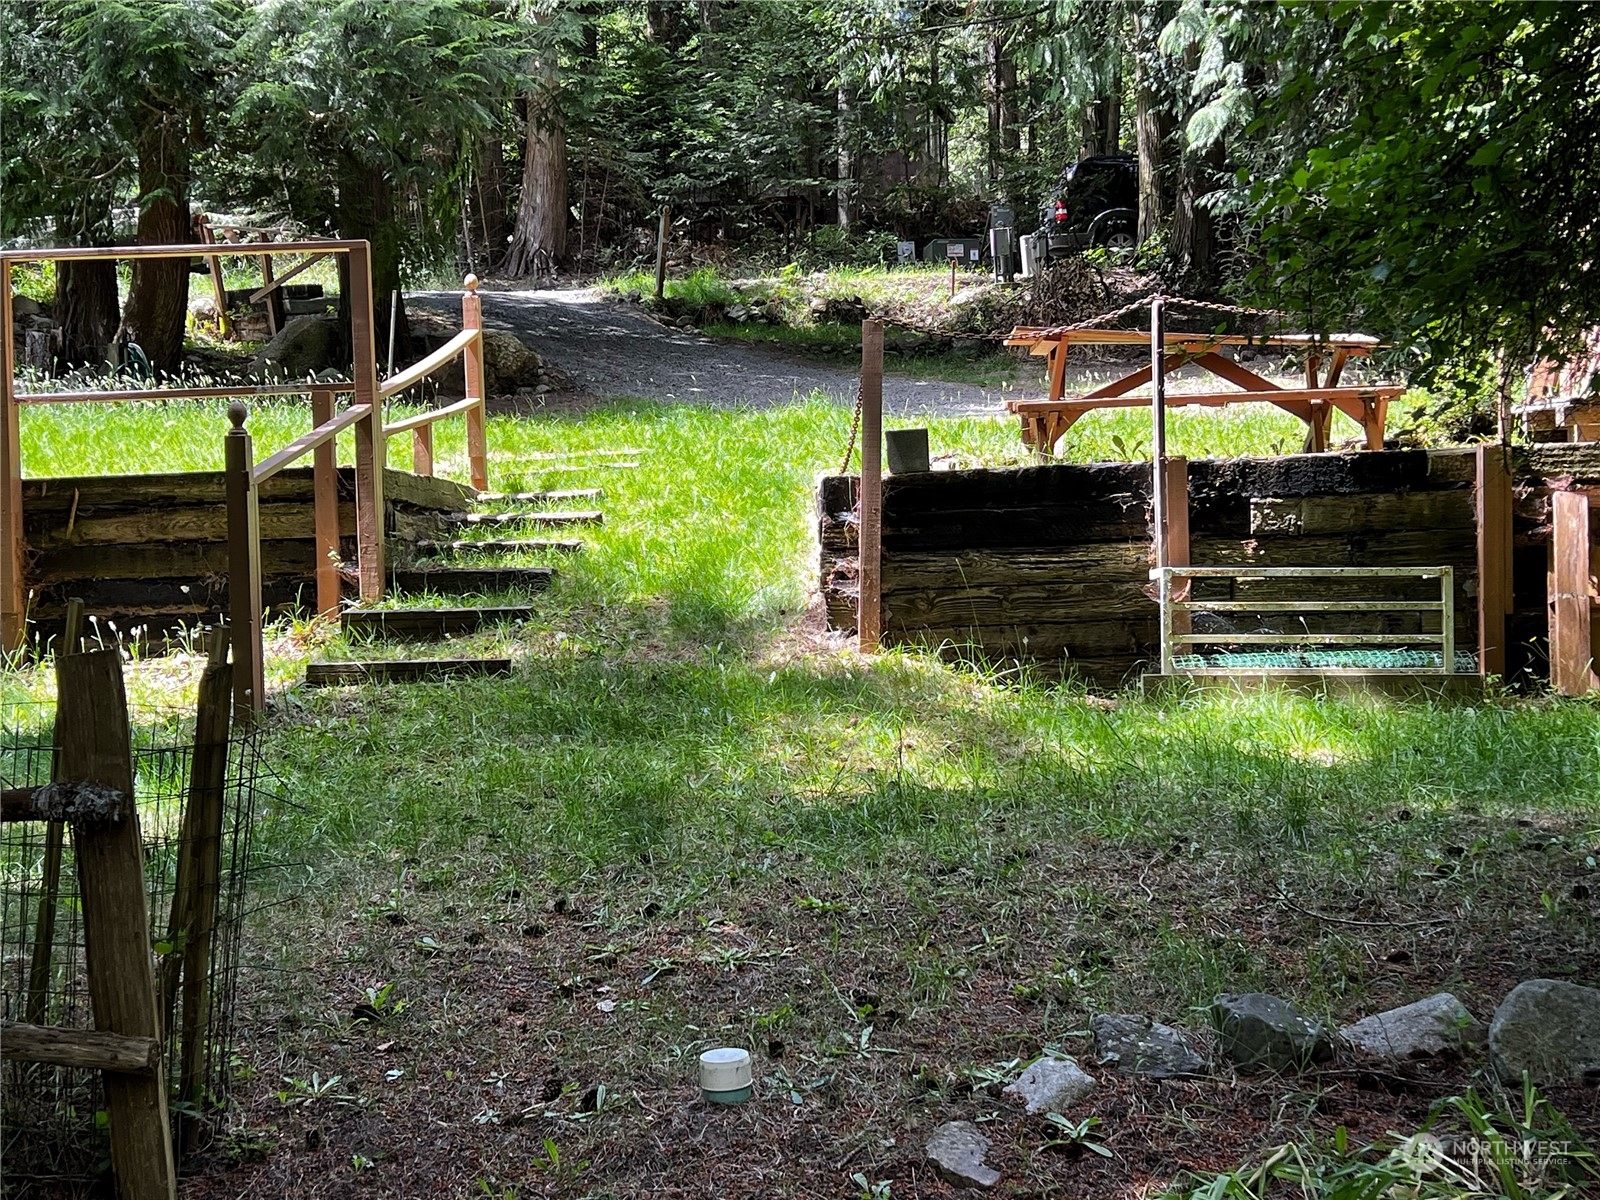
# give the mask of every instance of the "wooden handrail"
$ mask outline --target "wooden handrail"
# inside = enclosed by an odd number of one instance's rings
[[[379,390],[379,398],[386,400],[414,386],[428,375],[451,362],[481,336],[481,330],[465,329],[429,355],[383,383]]]
[[[293,462],[336,436],[340,432],[366,417],[371,411],[371,405],[353,405],[293,441],[276,453],[262,460],[252,468],[253,479],[258,486]]]
[[[476,408],[481,402],[477,397],[470,397],[441,408],[425,411],[384,426],[384,436],[392,436],[403,432],[432,424],[441,419]]]
[[[202,388],[167,388],[20,394],[15,396],[16,403],[22,404],[130,401],[168,399],[195,399],[301,395],[323,389],[338,392],[354,391],[354,382],[347,380],[332,380],[280,385],[210,387]]]
[[[76,260],[119,260],[139,258],[192,258],[206,254],[204,243],[197,243],[175,245],[127,246],[113,248],[81,247],[60,247],[0,251],[0,260],[14,262]],[[367,244],[356,240],[302,240],[281,242],[250,243],[247,250],[241,252],[249,255],[303,253],[348,253]]]

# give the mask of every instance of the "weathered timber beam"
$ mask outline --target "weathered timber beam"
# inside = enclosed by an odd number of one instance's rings
[[[125,812],[127,797],[120,791],[90,782],[75,783],[50,783],[37,788],[11,788],[0,792],[0,821],[47,820],[100,824],[110,824],[119,821]]]
[[[160,1044],[155,1038],[100,1031],[58,1028],[12,1022],[0,1026],[0,1057],[9,1060],[44,1063],[72,1068],[148,1075],[158,1070],[161,1053]]]

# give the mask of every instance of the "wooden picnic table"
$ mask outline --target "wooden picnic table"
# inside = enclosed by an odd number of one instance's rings
[[[1405,389],[1401,386],[1341,386],[1339,380],[1349,359],[1366,356],[1380,344],[1376,338],[1359,334],[1278,334],[1263,336],[1176,332],[1163,335],[1166,372],[1188,365],[1198,366],[1239,389],[1193,393],[1165,392],[1166,407],[1215,406],[1244,402],[1272,403],[1307,422],[1307,451],[1318,452],[1328,449],[1330,416],[1337,408],[1363,427],[1367,449],[1382,449],[1388,403]],[[1103,408],[1146,406],[1151,399],[1129,394],[1151,382],[1152,368],[1147,365],[1091,392],[1071,398],[1065,396],[1065,364],[1072,345],[1151,345],[1148,331],[1107,329],[1063,329],[1016,327],[1004,344],[1028,348],[1031,356],[1046,357],[1049,397],[1008,401],[1006,408],[1021,417],[1023,442],[1048,455],[1065,432],[1084,414]],[[1283,388],[1219,352],[1222,346],[1297,348],[1307,352],[1305,388]]]

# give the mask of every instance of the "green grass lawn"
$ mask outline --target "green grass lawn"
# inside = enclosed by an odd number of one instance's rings
[[[1421,1126],[1435,1100],[1477,1085],[1491,1107],[1507,1102],[1476,1059],[1421,1067],[1392,1088],[1342,1067],[1289,1081],[1230,1076],[1154,1089],[1110,1076],[1080,1111],[1112,1158],[1047,1149],[1053,1126],[1014,1114],[996,1088],[1042,1051],[1085,1055],[1091,1014],[1141,1011],[1204,1036],[1204,1007],[1218,991],[1271,990],[1338,1022],[1449,988],[1485,1020],[1513,982],[1538,975],[1599,984],[1600,712],[1593,704],[1539,699],[1444,705],[1280,696],[1100,697],[897,652],[863,658],[823,632],[812,601],[814,476],[838,469],[851,414],[818,401],[756,414],[623,402],[574,415],[491,419],[493,487],[604,486],[606,519],[526,622],[445,649],[509,652],[518,664],[511,680],[280,693],[261,744],[280,781],[258,829],[260,907],[246,940],[237,1141],[266,1155],[192,1194],[289,1189],[311,1176],[389,1195],[646,1196],[713,1174],[727,1196],[857,1196],[856,1172],[901,1196],[944,1195],[921,1168],[921,1141],[940,1120],[981,1120],[1009,1195],[1134,1194],[1263,1155],[1276,1143],[1346,1136],[1361,1144]],[[24,411],[23,454],[28,474],[218,467],[225,419],[221,406],[151,405]],[[1186,453],[1269,453],[1299,432],[1295,418],[1254,409],[1173,415],[1174,447]],[[752,1047],[761,1079],[754,1105],[710,1114],[694,1101],[694,1055],[721,1043]],[[933,451],[964,463],[1022,461],[1010,421],[933,421]],[[1142,412],[1090,417],[1067,446],[1078,459],[1125,457],[1147,440]],[[360,650],[299,624],[274,632],[275,680],[287,685],[307,656]],[[131,665],[135,696],[179,698],[199,669],[182,656]],[[251,417],[263,454],[305,428],[304,410],[278,403]],[[0,676],[0,695],[13,702],[49,692],[45,669]],[[1554,1096],[1580,1129],[1600,1121],[1592,1088]],[[465,474],[458,427],[438,439],[442,473]],[[578,450],[628,450],[638,470],[603,470]],[[351,1009],[388,985],[380,1021],[354,1021]],[[312,1073],[340,1088],[307,1100]]]

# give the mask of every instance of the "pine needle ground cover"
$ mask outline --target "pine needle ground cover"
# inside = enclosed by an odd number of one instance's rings
[[[1296,1183],[1272,1147],[1295,1142],[1304,1177],[1342,1185],[1419,1127],[1471,1134],[1473,1112],[1550,1139],[1600,1127],[1594,1088],[1551,1091],[1559,1116],[1498,1089],[1478,1056],[1368,1069],[1347,1060],[1300,1076],[1128,1082],[1090,1064],[1087,1026],[1097,1012],[1143,1012],[1207,1040],[1205,1007],[1219,991],[1271,990],[1335,1024],[1449,989],[1483,1019],[1517,981],[1537,975],[1600,983],[1595,890],[1600,883],[1600,712],[1590,703],[1503,699],[1457,706],[1216,695],[1179,700],[1099,697],[893,652],[865,660],[825,633],[810,599],[812,479],[838,466],[850,414],[811,402],[758,414],[620,404],[572,415],[494,418],[495,487],[603,485],[607,518],[525,624],[467,638],[450,652],[497,651],[518,660],[512,679],[282,693],[266,738],[282,787],[256,838],[266,869],[244,955],[236,1122],[186,1192],[188,1196],[954,1196],[925,1164],[926,1136],[953,1118],[981,1123],[1006,1196],[1138,1196],[1199,1185],[1242,1198]],[[998,1090],[1038,1055],[1076,1055],[1102,1084],[1060,1123],[1024,1116]],[[226,418],[145,405],[150,454],[209,466]],[[758,1082],[752,1103],[720,1109],[698,1099],[695,1057],[718,1044],[752,1049]],[[1173,421],[1187,451],[1266,452],[1283,431],[1255,413],[1240,422]],[[1017,451],[1009,422],[934,422],[934,453],[998,462]],[[369,654],[302,622],[274,630],[278,682],[288,683],[309,655]],[[199,661],[180,656],[130,665],[130,690],[182,696]],[[1556,1195],[1570,1163],[1531,1159],[1489,1194]],[[1108,458],[1141,428],[1109,418],[1085,431],[1078,454]],[[89,469],[87,423],[40,473]],[[24,459],[49,462],[44,426],[30,413]],[[11,697],[46,689],[48,671],[4,676]],[[638,469],[603,469],[592,450],[628,450]],[[460,447],[441,437],[442,469],[460,471]],[[283,440],[303,426],[285,409]]]

